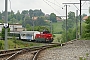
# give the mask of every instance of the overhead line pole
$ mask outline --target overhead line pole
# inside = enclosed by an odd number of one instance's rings
[[[73,4],[74,6],[79,10],[79,9],[75,6],[75,4],[80,4],[80,3],[63,3],[63,4]],[[76,39],[77,39],[77,30],[76,30]],[[78,10],[76,14],[78,14]],[[76,25],[76,29],[77,29],[77,25]],[[77,21],[76,21],[76,24],[77,24]],[[67,22],[67,21],[66,22]],[[67,24],[67,23],[66,24]],[[81,30],[80,30],[81,31]],[[66,35],[67,35],[67,34]]]
[[[68,39],[67,38],[67,5],[65,5],[66,7],[66,43]]]
[[[81,29],[82,31],[81,26],[81,0],[80,1],[80,37],[78,38],[81,38]]]
[[[78,24],[77,17],[76,18],[76,39],[78,39]],[[78,10],[76,10],[76,16],[79,16],[78,15]]]
[[[69,5],[64,5],[66,8],[66,43],[68,41],[67,34],[67,6]]]
[[[65,7],[66,5],[66,43],[68,40],[67,35],[67,4],[78,4],[80,3],[64,3],[62,4],[66,4]]]
[[[8,3],[7,5],[8,0],[5,0],[5,24],[9,23],[7,22],[8,20],[8,14],[7,9]],[[8,48],[7,36],[7,28],[5,28],[5,50],[9,49]]]

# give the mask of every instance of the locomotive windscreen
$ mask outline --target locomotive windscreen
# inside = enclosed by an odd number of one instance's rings
[[[43,34],[51,33],[49,31],[43,31]]]

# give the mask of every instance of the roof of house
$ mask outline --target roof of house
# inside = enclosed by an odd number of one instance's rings
[[[88,19],[88,16],[84,16],[83,19],[84,20]]]
[[[21,24],[8,24],[11,25],[23,25]],[[3,23],[0,23],[0,25],[3,25]]]

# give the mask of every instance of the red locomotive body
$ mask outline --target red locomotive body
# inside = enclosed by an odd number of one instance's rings
[[[49,31],[45,31],[39,34],[35,34],[37,35],[35,37],[36,41],[41,42],[52,42],[53,41],[53,37],[51,33]]]

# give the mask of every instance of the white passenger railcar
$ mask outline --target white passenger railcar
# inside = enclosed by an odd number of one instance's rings
[[[35,40],[35,36],[36,34],[40,34],[40,32],[38,31],[21,31],[20,34],[20,38],[21,40],[25,40],[30,41]]]

